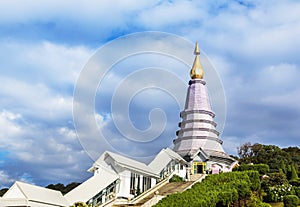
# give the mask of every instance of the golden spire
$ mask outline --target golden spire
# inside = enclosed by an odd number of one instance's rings
[[[198,46],[198,42],[196,42],[195,50],[194,51],[195,56],[196,54],[192,68],[190,72],[190,77],[193,79],[202,79],[204,76],[204,71],[202,66],[200,62],[200,57],[199,59],[200,51]]]

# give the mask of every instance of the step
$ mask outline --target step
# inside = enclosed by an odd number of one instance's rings
[[[193,184],[193,182],[192,181],[188,181],[186,182],[177,182],[169,183],[164,186],[158,190],[158,195],[166,196],[167,195],[175,193],[181,192],[187,188],[189,186]]]

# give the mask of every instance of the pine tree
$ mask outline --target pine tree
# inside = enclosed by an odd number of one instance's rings
[[[284,160],[281,160],[280,170],[281,168],[284,174],[287,174],[287,171],[286,166]]]
[[[298,176],[294,163],[291,167],[291,179],[289,180],[297,180],[298,178]]]
[[[288,165],[287,172],[286,176],[287,174],[287,179],[290,180],[291,180],[292,170],[292,169],[291,165]]]

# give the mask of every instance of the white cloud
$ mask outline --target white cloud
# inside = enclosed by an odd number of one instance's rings
[[[15,138],[21,135],[22,133],[22,128],[14,123],[14,121],[20,118],[20,114],[14,114],[8,111],[2,111],[0,114],[0,129],[1,133],[0,138],[0,146],[3,146],[7,139],[10,138]]]
[[[145,29],[168,31],[176,33],[194,41],[198,39],[201,47],[215,62],[225,86],[228,106],[228,123],[225,128],[224,141],[224,148],[233,153],[238,142],[251,141],[276,144],[282,144],[282,136],[290,137],[291,143],[299,145],[298,133],[297,114],[300,110],[298,105],[299,89],[299,52],[300,21],[298,17],[300,4],[295,1],[282,1],[272,2],[268,1],[244,2],[244,5],[236,1],[199,2],[191,1],[186,2],[178,1],[167,2],[141,1],[82,1],[46,1],[40,2],[29,0],[24,4],[19,0],[1,1],[0,11],[1,43],[0,55],[1,59],[0,80],[2,86],[0,90],[0,128],[2,132],[0,138],[0,148],[10,152],[2,163],[8,171],[0,171],[0,184],[5,179],[10,182],[14,179],[24,179],[31,182],[49,182],[51,178],[57,182],[79,180],[88,162],[85,152],[78,143],[74,129],[70,126],[72,105],[72,90],[81,69],[93,52],[86,44],[103,43],[122,34]],[[144,148],[134,147],[113,131],[110,115],[106,117],[96,116],[96,120],[104,127],[113,144],[119,145],[122,150],[126,148],[131,150],[133,155],[141,155]],[[116,74],[108,74],[107,81],[114,85],[124,78]],[[18,164],[18,169],[8,165],[11,160]],[[103,92],[111,92],[112,88],[105,88]],[[178,74],[186,75],[185,71],[181,73],[174,67]],[[140,95],[140,102],[145,101]],[[148,96],[147,103],[152,100]],[[170,132],[172,127],[166,126]],[[87,87],[90,80],[86,79]],[[89,115],[83,114],[82,119]],[[192,60],[192,54],[187,54]],[[87,134],[96,137],[96,134]],[[36,181],[31,180],[32,175]],[[19,170],[19,174],[13,174]]]
[[[39,41],[36,43],[27,43],[9,40],[9,41],[2,40],[0,43],[1,45],[0,54],[2,54],[3,62],[0,70],[2,76],[12,76],[23,81],[28,81],[36,83],[46,83],[53,87],[57,85],[62,87],[68,84],[73,85],[77,78],[80,71],[91,55],[93,51],[91,49],[81,46],[66,46],[45,41]]]
[[[277,85],[277,92],[282,91],[282,89],[285,93],[287,88],[294,88],[298,86],[298,77],[300,76],[300,72],[296,65],[294,64],[283,63],[276,65],[272,65],[262,69],[261,71],[256,74],[256,81],[260,83],[265,88],[273,89],[275,85],[276,87]]]
[[[50,89],[44,84],[32,84],[9,78],[4,78],[0,77],[0,80],[3,85],[0,90],[0,95],[5,98],[0,101],[1,108],[7,108],[10,110],[14,110],[21,114],[24,118],[29,117],[33,118],[42,119],[45,121],[51,121],[56,120],[60,118],[67,118],[71,119],[72,101],[72,97],[60,94],[57,92]]]
[[[1,170],[0,171],[0,188],[7,187],[10,185],[11,185],[12,181],[13,182],[15,181],[11,178],[9,176],[5,171]]]
[[[65,180],[69,182],[77,180],[80,181],[86,176],[85,171],[88,166],[90,161],[78,141],[74,130],[66,127],[62,127],[45,129],[37,124],[25,124],[19,121],[23,118],[10,112],[4,111],[0,115],[1,130],[5,132],[4,136],[0,136],[0,150],[8,153],[4,155],[5,159],[1,163],[1,165],[5,171],[0,171],[0,186],[6,186],[17,180],[23,180],[27,182],[38,182],[39,179],[47,180],[53,182],[61,182]],[[14,129],[18,129],[18,133],[16,133]],[[15,163],[12,167],[11,162]],[[18,169],[15,169],[15,164]]]
[[[195,6],[193,2],[189,1],[184,1],[168,2],[166,1],[146,9],[138,15],[138,23],[145,26],[147,28],[154,29],[161,29],[167,27],[171,27],[175,25],[192,23],[201,19],[206,16],[205,10],[200,10]]]

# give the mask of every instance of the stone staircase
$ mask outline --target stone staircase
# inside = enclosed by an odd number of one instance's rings
[[[192,174],[194,175],[190,175],[190,180],[193,182],[197,182],[201,181],[201,179],[205,178],[206,175],[202,174]]]
[[[181,192],[183,191],[191,185],[193,184],[193,181],[189,181],[185,182],[175,182],[169,183],[164,186],[160,189],[158,191],[158,195],[165,196],[175,193]]]
[[[120,204],[112,206],[114,207],[125,207],[132,206],[137,207],[148,206],[152,206],[151,204],[149,205],[145,204],[149,201],[155,197],[163,198],[164,197],[171,194],[181,192],[185,190],[195,182],[193,181],[188,181],[184,182],[176,182],[168,183],[164,185],[160,188],[154,193],[152,193],[146,196],[142,199],[137,202],[139,203],[129,204]]]
[[[176,182],[166,183],[154,191],[156,192],[149,193],[144,196],[140,199],[138,199],[138,202],[131,203],[117,204],[113,205],[113,207],[126,207],[130,206],[139,207],[149,207],[155,204],[161,199],[170,194],[182,192],[189,188],[194,184],[198,182],[201,182],[206,176],[207,175],[199,174],[194,174],[196,175],[191,175],[190,179],[191,181],[180,182]]]

